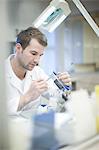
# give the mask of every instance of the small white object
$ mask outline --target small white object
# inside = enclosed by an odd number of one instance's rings
[[[75,138],[74,137],[75,141],[73,142],[79,142],[87,139],[95,135],[96,133],[96,118],[93,111],[92,104],[91,100],[92,100],[89,96],[87,91],[83,89],[80,89],[80,90],[72,92],[71,95],[71,97],[70,106],[75,116],[76,120],[76,121],[73,127]]]
[[[45,106],[39,105],[37,109],[37,114],[47,113],[48,111],[48,106],[46,104]]]

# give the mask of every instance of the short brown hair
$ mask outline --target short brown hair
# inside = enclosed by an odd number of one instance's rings
[[[20,43],[23,49],[25,49],[30,43],[31,39],[33,39],[33,38],[37,40],[39,43],[45,47],[47,46],[47,39],[45,35],[38,29],[34,27],[30,27],[25,30],[22,30],[17,36],[17,38],[16,43]]]

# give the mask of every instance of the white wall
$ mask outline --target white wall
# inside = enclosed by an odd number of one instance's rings
[[[7,47],[8,31],[8,20],[7,13],[6,0],[0,0],[0,21],[1,19],[0,24],[0,150],[2,149],[3,150],[9,150],[9,145],[8,138],[9,140],[8,129],[7,114],[6,106],[6,102],[5,87],[4,69],[4,63],[6,56],[7,52],[8,54]]]
[[[10,36],[9,41],[13,41],[15,38],[16,34],[16,30],[17,28],[20,32],[20,30],[32,25],[32,23],[40,14],[45,7],[46,7],[47,3],[37,2],[39,1],[27,0],[8,0],[7,2],[8,16],[9,26],[10,32]]]

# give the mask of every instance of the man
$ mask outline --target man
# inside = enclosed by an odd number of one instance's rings
[[[39,64],[40,57],[43,55],[45,50],[44,50],[47,45],[47,40],[44,34],[40,32],[37,28],[31,27],[30,27],[25,30],[21,31],[17,36],[17,38],[15,48],[15,54],[10,55],[7,60],[6,63],[6,67],[7,87],[7,92],[8,106],[8,110],[11,114],[18,113],[22,112],[24,110],[37,109],[37,107],[40,102],[40,98],[42,95],[48,98],[48,93],[52,90],[54,94],[56,86],[52,83],[47,82],[48,77],[44,72],[39,66],[38,64]],[[70,83],[70,76],[67,74],[69,73],[60,73],[58,76],[59,80],[60,79],[66,84]]]

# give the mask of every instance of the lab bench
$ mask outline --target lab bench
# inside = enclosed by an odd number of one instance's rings
[[[96,135],[89,139],[83,142],[78,143],[80,144],[75,144],[71,146],[64,146],[64,148],[60,148],[59,150],[99,150],[99,134]]]

